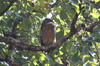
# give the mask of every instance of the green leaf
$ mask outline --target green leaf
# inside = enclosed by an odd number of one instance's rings
[[[59,40],[64,34],[64,32],[62,28],[61,31],[57,33],[57,39]]]
[[[7,25],[10,29],[11,28],[14,22],[11,18],[7,23]]]
[[[60,13],[60,18],[63,20],[69,19],[68,18],[66,11],[63,9]]]
[[[80,60],[80,58],[78,54],[80,53],[77,52],[73,55],[72,60],[75,64]]]

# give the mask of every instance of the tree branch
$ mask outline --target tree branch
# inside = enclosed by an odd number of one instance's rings
[[[71,32],[76,32],[75,24],[76,24],[79,14],[77,13],[76,13],[72,21],[71,26]]]
[[[0,16],[2,16],[5,12],[9,10],[9,9],[14,3],[15,2],[18,0],[11,0],[9,5],[0,13]]]
[[[0,58],[0,61],[6,61],[6,59],[2,58]]]
[[[12,27],[11,36],[9,37],[17,38],[17,34],[16,36],[17,33],[16,32],[18,23],[19,25],[21,21],[22,23],[23,19],[21,17],[17,19],[14,21],[14,23]]]
[[[71,32],[76,32],[76,30],[75,25],[78,19],[78,17],[81,12],[83,8],[81,4],[79,4],[79,13],[75,12],[77,13],[75,14],[73,20],[72,18],[71,28]]]
[[[98,22],[95,22],[84,29],[87,31],[92,32],[93,32],[93,29],[95,26],[100,24],[100,21],[96,21]]]
[[[23,50],[36,51],[49,51],[61,46],[66,40],[70,39],[73,35],[81,30],[82,29],[76,28],[78,30],[75,32],[71,32],[64,36],[59,40],[55,43],[47,46],[39,46],[29,45],[21,42],[13,38],[9,37],[4,37],[0,36],[0,42],[6,42],[4,43],[12,45]],[[84,29],[87,31],[94,28],[96,26],[100,24],[100,21],[96,22],[95,22]]]

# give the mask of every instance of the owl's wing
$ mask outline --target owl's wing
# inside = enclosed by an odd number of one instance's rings
[[[43,42],[42,36],[43,32],[44,24],[42,22],[40,33],[40,42],[42,46],[45,45]]]

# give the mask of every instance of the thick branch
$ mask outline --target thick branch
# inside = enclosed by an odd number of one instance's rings
[[[23,50],[38,51],[45,51],[49,48],[47,48],[43,46],[39,46],[29,45],[21,42],[13,38],[9,37],[4,37],[0,36],[0,42],[5,42],[5,43],[10,45],[15,46]]]
[[[75,14],[73,20],[72,18],[71,28],[71,32],[76,32],[77,31],[75,27],[76,23],[78,19],[79,14],[80,14],[83,8],[81,4],[79,4],[79,13],[75,12],[77,13]]]
[[[17,40],[10,37],[4,37],[0,36],[0,42],[6,42],[4,43],[9,44],[17,47],[24,50],[35,51],[48,51],[52,49],[52,50],[56,48],[61,46],[64,42],[70,38],[76,33],[80,31],[82,29],[76,28],[77,31],[75,32],[71,32],[64,36],[54,44],[53,44],[46,46],[39,46],[29,45],[21,42]],[[89,26],[84,29],[87,31],[93,29],[94,27],[100,24],[100,21],[96,22],[95,22]]]
[[[9,10],[9,9],[14,3],[15,2],[18,0],[11,0],[9,5],[0,13],[0,16],[2,16],[5,12]]]
[[[71,26],[71,32],[76,32],[75,24],[76,24],[79,14],[76,13],[72,21]]]

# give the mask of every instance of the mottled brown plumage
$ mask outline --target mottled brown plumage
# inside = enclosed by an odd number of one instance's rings
[[[41,28],[41,45],[44,45],[42,46],[52,44],[56,42],[56,34],[55,30],[56,28],[52,20],[47,18],[45,20],[44,18]]]

